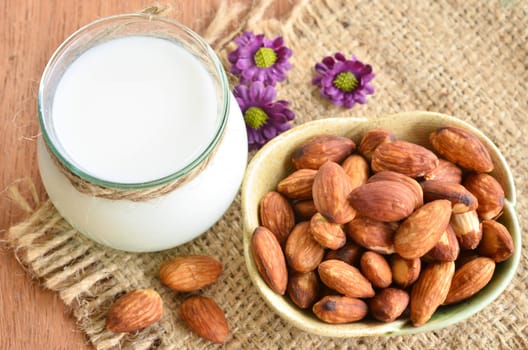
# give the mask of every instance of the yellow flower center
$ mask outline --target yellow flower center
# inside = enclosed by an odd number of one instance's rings
[[[264,47],[258,49],[254,56],[254,61],[258,68],[267,68],[273,65],[277,60],[277,56],[274,50],[270,48]]]
[[[254,129],[258,129],[264,125],[267,121],[268,120],[268,116],[264,110],[258,107],[249,107],[244,114],[244,118],[246,123],[252,128]]]
[[[344,72],[342,72],[337,75],[334,79],[333,81],[333,85],[337,88],[345,92],[349,92],[354,90],[358,85],[358,81],[354,74],[348,71]]]

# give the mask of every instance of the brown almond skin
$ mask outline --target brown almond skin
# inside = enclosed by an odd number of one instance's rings
[[[302,309],[310,308],[318,300],[320,287],[318,279],[315,272],[312,271],[307,273],[293,272],[289,277],[287,293],[293,303]]]
[[[457,166],[453,163],[444,159],[439,158],[439,163],[437,167],[430,172],[424,176],[425,180],[435,180],[445,182],[456,183],[460,184],[462,181],[462,170]]]
[[[385,288],[376,294],[376,296],[369,301],[369,308],[370,312],[374,318],[382,322],[392,322],[402,315],[409,303],[409,294],[403,290],[395,288]]]
[[[189,255],[185,256],[179,256],[164,262],[160,267],[160,279],[163,284],[175,291],[182,292],[190,292],[198,290],[215,282],[223,271],[223,267],[221,263],[213,257],[197,255]]]
[[[303,143],[293,154],[292,161],[296,169],[319,169],[325,162],[330,161],[340,163],[355,150],[355,144],[352,140],[345,137],[330,135],[319,135]]]
[[[313,306],[312,310],[315,315],[324,322],[332,324],[340,324],[358,321],[364,318],[368,312],[368,307],[366,303],[360,299],[343,296],[332,295],[324,297]]]
[[[471,250],[476,248],[480,242],[482,237],[482,231],[477,212],[475,211],[464,212],[466,213],[457,214],[453,214],[450,220],[450,224],[459,242],[460,248]]]
[[[373,286],[380,288],[385,288],[391,285],[392,281],[392,274],[390,266],[384,257],[380,254],[371,251],[367,251],[361,256],[360,263],[361,271],[366,278],[371,282]]]
[[[423,256],[437,244],[442,234],[446,229],[451,216],[451,203],[447,200],[442,199],[430,202],[419,208],[400,225],[394,237],[394,247],[396,252],[404,258],[409,259],[418,258]]]
[[[446,229],[441,236],[437,244],[425,255],[426,259],[436,261],[454,261],[457,259],[460,252],[460,248],[458,240],[450,224]]]
[[[344,160],[341,165],[345,172],[351,179],[352,185],[352,189],[356,188],[367,182],[367,180],[369,177],[370,167],[367,161],[361,156],[357,154],[352,154]]]
[[[284,251],[288,266],[299,272],[309,272],[315,270],[324,257],[324,249],[313,237],[310,230],[310,222],[301,222],[296,225],[287,239]]]
[[[406,185],[396,181],[377,181],[365,184],[355,189],[349,194],[348,199],[352,207],[361,215],[367,216],[373,219],[384,222],[392,222],[402,220],[411,214],[415,207],[415,193]]]
[[[342,261],[338,260],[325,260],[318,267],[319,277],[324,284],[330,288],[346,296],[354,298],[371,298],[375,293],[369,280],[361,274],[361,273],[356,267],[349,265]]]
[[[501,185],[495,178],[488,174],[484,173],[478,174],[471,174],[467,176],[464,182],[464,185],[468,191],[472,193],[478,200],[478,205],[477,212],[482,220],[490,220],[495,219],[501,215],[503,210],[504,205],[505,195]]]
[[[439,128],[430,134],[429,139],[435,151],[440,154],[448,160],[464,168],[478,172],[491,172],[494,168],[491,158],[486,148],[478,138],[470,132],[458,127],[450,126]]]
[[[293,209],[287,199],[277,192],[273,191],[269,192],[261,199],[259,207],[260,225],[268,228],[271,232],[275,234],[280,244],[283,245],[295,224],[295,217]]]
[[[455,262],[438,262],[429,264],[423,271],[418,279],[413,285],[410,300],[410,317],[414,326],[420,326],[424,324],[428,321],[439,306],[443,304],[449,291],[455,268]]]
[[[476,210],[479,205],[476,197],[462,185],[455,183],[444,182],[435,180],[422,181],[421,184],[423,191],[424,200],[428,202],[439,199],[448,199],[452,204],[452,211],[455,215],[469,211]]]
[[[278,294],[283,295],[285,292],[287,286],[288,274],[285,258],[281,247],[275,235],[268,229],[262,226],[258,226],[255,230],[252,237],[251,246],[252,254],[257,268],[262,278],[269,287]]]
[[[390,254],[394,253],[394,235],[398,227],[398,223],[392,222],[384,222],[372,219],[365,216],[358,216],[346,225],[346,232],[351,239],[358,244],[368,249],[381,254]]]
[[[360,258],[363,252],[363,248],[356,244],[352,242],[347,242],[344,246],[336,250],[328,250],[325,254],[323,260],[328,260],[335,259],[343,261],[350,265],[354,266],[359,264]]]
[[[396,284],[403,288],[405,288],[413,284],[418,278],[420,274],[421,270],[421,262],[420,258],[410,259],[405,259],[396,254],[391,257],[391,268],[393,280]]]
[[[449,292],[443,304],[453,304],[464,300],[474,295],[487,285],[493,276],[495,268],[495,263],[492,259],[484,257],[477,257],[457,269],[453,277]]]
[[[352,191],[352,185],[351,180],[339,164],[330,161],[323,164],[318,171],[315,177],[313,187],[313,198],[315,206],[320,213],[327,219],[332,222],[339,224],[344,224],[350,221],[355,217],[356,213],[347,199],[348,194]]]
[[[396,141],[397,139],[395,135],[391,131],[383,129],[372,129],[367,131],[361,140],[358,149],[359,153],[364,156],[369,162],[376,148],[382,144]]]
[[[422,146],[409,142],[397,140],[393,142],[383,144],[376,148],[372,156],[371,165],[373,171],[378,172],[386,170],[394,171],[408,176],[413,178],[423,176],[427,174],[437,167],[439,162],[437,157],[434,153]]]
[[[123,332],[133,332],[146,327],[160,320],[163,314],[163,303],[159,294],[154,289],[144,289],[142,290],[134,290],[129,292],[115,301],[108,312],[106,320],[106,328],[111,331],[116,333]]]
[[[294,203],[293,208],[296,215],[299,220],[300,221],[304,221],[308,220],[314,215],[317,213],[317,210],[313,201],[314,200],[301,200],[303,201],[298,201]]]
[[[308,169],[302,169],[294,172],[279,182],[277,186],[277,191],[282,194],[288,198],[298,200],[307,200],[312,199],[312,189],[315,176],[317,172],[316,170]]]
[[[330,222],[320,213],[316,213],[310,220],[310,231],[315,241],[316,241],[322,246],[334,250],[338,249],[343,246],[346,242],[346,235],[341,225]]]
[[[369,178],[367,182],[384,181],[396,181],[406,185],[412,190],[415,196],[415,209],[423,205],[423,193],[422,186],[414,179],[408,176],[392,171],[382,171],[375,174]]]
[[[482,220],[482,239],[477,249],[479,254],[490,258],[497,262],[501,262],[506,260],[514,253],[514,245],[513,240],[507,228],[499,222],[492,220]]]
[[[213,342],[223,344],[229,335],[229,325],[223,312],[214,300],[210,298],[202,296],[191,296],[184,301],[180,306],[180,317],[192,331],[201,337]]]

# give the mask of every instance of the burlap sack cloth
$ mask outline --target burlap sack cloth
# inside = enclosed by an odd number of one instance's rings
[[[297,125],[309,120],[335,116],[364,116],[375,118],[379,115],[416,109],[436,111],[454,115],[477,126],[495,142],[505,156],[512,169],[518,192],[517,210],[522,227],[527,227],[528,195],[527,118],[528,108],[528,5],[526,1],[395,1],[387,0],[373,1],[318,0],[299,2],[288,18],[282,21],[258,19],[263,11],[247,23],[248,28],[271,36],[282,35],[293,50],[293,69],[279,89],[279,98],[291,101]],[[380,348],[417,349],[528,349],[528,257],[523,245],[522,261],[513,282],[497,300],[476,315],[460,323],[438,331],[409,336],[332,339],[307,334],[291,326],[273,313],[263,301],[249,280],[243,257],[240,202],[238,197],[221,221],[201,237],[181,247],[154,254],[131,254],[108,249],[92,242],[73,230],[47,202],[26,221],[10,230],[9,238],[21,262],[42,281],[43,286],[56,291],[73,312],[80,327],[97,349],[125,348],[130,349],[199,349],[216,347],[191,333],[178,317],[178,307],[187,294],[178,294],[161,285],[158,279],[158,267],[163,260],[180,254],[196,253],[214,256],[224,263],[225,270],[216,284],[203,290],[201,294],[213,297],[225,311],[231,327],[231,336],[225,347],[231,349],[279,348],[284,349],[361,349]],[[310,84],[314,63],[337,51],[352,55],[372,65],[377,75],[373,82],[377,92],[365,105],[346,110],[335,107],[320,98],[318,90]],[[163,297],[166,312],[160,323],[133,334],[113,334],[103,329],[106,312],[117,296],[132,289],[154,287]],[[232,46],[228,45],[218,52],[224,61]],[[523,232],[523,242],[528,242],[528,235]]]

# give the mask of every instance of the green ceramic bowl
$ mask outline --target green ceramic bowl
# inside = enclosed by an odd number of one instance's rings
[[[502,293],[513,278],[521,257],[521,238],[519,225],[515,210],[516,196],[511,172],[503,156],[498,149],[484,134],[474,127],[454,117],[436,113],[416,111],[397,114],[375,119],[357,118],[329,118],[306,123],[296,127],[278,136],[262,148],[254,157],[248,167],[242,187],[243,236],[244,254],[250,278],[268,305],[280,316],[295,326],[307,332],[324,336],[339,337],[347,337],[381,335],[402,335],[429,331],[445,327],[461,321],[478,312],[491,303]],[[415,328],[407,318],[388,323],[383,323],[367,319],[359,322],[337,325],[328,324],[319,320],[309,311],[303,311],[294,305],[287,296],[278,295],[268,287],[257,271],[250,248],[252,232],[259,225],[258,210],[259,201],[267,192],[275,189],[278,182],[294,170],[290,160],[293,152],[301,143],[313,136],[323,133],[348,136],[358,143],[362,135],[368,130],[381,127],[393,131],[399,139],[414,142],[431,148],[428,138],[429,134],[438,127],[448,125],[458,126],[477,134],[488,150],[496,167],[492,174],[503,186],[506,198],[504,212],[499,221],[507,227],[513,238],[515,249],[514,255],[506,261],[497,265],[493,278],[485,288],[469,299],[458,304],[440,307],[425,325]]]

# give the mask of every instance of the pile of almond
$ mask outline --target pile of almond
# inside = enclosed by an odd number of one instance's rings
[[[514,249],[513,241],[506,227],[496,220],[502,213],[505,193],[498,181],[489,174],[494,166],[486,148],[475,135],[457,127],[441,127],[429,135],[432,151],[420,145],[397,139],[392,132],[382,129],[369,130],[362,138],[356,152],[356,144],[349,138],[331,135],[317,136],[302,144],[292,155],[294,171],[278,183],[276,190],[268,193],[261,199],[259,210],[260,225],[252,235],[251,248],[258,271],[268,286],[278,294],[286,294],[299,308],[312,310],[316,317],[327,323],[346,323],[360,320],[368,315],[382,322],[392,322],[408,310],[414,327],[427,322],[439,306],[460,302],[480,291],[492,278],[496,264],[510,258]]]
[[[133,332],[158,322],[163,317],[163,302],[161,297],[154,289],[143,289],[131,291],[116,300],[107,314],[106,323],[107,329],[113,332]],[[177,256],[163,263],[160,268],[160,280],[164,285],[177,292],[194,292],[215,282],[221,274],[223,267],[219,261],[209,256],[195,255]],[[194,295],[185,299],[180,306],[180,317],[192,331],[204,338],[217,343],[224,343],[229,335],[228,323],[223,312],[214,300],[208,297]]]

